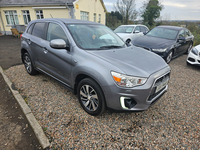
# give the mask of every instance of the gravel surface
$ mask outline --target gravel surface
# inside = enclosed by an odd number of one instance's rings
[[[70,148],[81,149],[159,149],[200,149],[200,91],[199,93],[200,82],[199,78],[200,74],[200,67],[186,66],[186,55],[185,55],[173,60],[170,64],[172,70],[171,75],[168,92],[157,102],[147,110],[142,112],[122,113],[115,113],[107,111],[101,116],[95,117],[88,115],[81,107],[76,96],[53,79],[43,74],[32,76],[28,75],[25,70],[23,65],[13,67],[7,70],[6,73],[9,78],[14,84],[30,107],[33,113],[45,132],[51,143],[51,147],[58,149],[66,149]]]

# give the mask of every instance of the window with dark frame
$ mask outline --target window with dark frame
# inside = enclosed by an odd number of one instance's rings
[[[25,25],[27,25],[31,20],[29,10],[23,10],[22,12]]]

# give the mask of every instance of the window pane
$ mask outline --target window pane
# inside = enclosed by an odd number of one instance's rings
[[[32,30],[34,26],[34,24],[33,24],[28,28],[27,33],[31,34],[32,32]]]
[[[25,25],[26,24],[28,24],[27,19],[25,15],[23,15]]]
[[[44,39],[44,31],[45,23],[36,23],[33,29],[32,34],[33,35],[41,38]]]
[[[7,24],[11,24],[10,21],[9,17],[10,16],[6,15]]]
[[[48,28],[47,35],[47,41],[50,41],[54,39],[63,39],[66,43],[68,41],[67,38],[66,34],[65,33],[62,28],[58,25],[53,23],[50,23]]]
[[[18,17],[17,15],[14,16],[15,20],[15,24],[18,25],[19,24]]]

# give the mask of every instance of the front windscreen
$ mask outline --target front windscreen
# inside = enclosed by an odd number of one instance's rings
[[[74,40],[79,47],[83,49],[92,50],[102,50],[107,49],[120,48],[125,47],[125,44],[112,30],[105,26],[96,24],[68,24],[66,25],[70,32]]]
[[[117,28],[113,31],[116,33],[132,33],[134,26],[121,26]]]
[[[157,27],[153,29],[146,34],[146,35],[155,37],[162,38],[166,39],[175,40],[178,33],[178,31],[176,30],[169,29]]]

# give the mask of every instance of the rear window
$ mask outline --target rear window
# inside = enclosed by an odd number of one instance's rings
[[[43,39],[45,38],[45,33],[44,35],[45,27],[45,23],[36,23],[34,27],[33,28],[32,35],[36,36]]]

